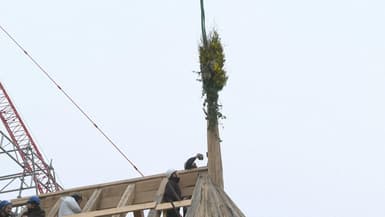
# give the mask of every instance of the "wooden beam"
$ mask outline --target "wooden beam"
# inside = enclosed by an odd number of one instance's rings
[[[157,217],[160,215],[160,211],[156,209],[156,205],[160,204],[163,198],[164,189],[168,181],[164,173],[157,175],[113,182],[74,188],[63,191],[39,195],[41,202],[41,206],[45,211],[48,217],[56,217],[60,204],[60,197],[71,195],[71,194],[77,192],[83,196],[83,200],[81,205],[82,209],[82,213],[79,213],[80,217],[85,217],[94,215],[99,216],[99,213],[92,213],[95,211],[103,211],[107,210],[108,216],[124,214],[130,212],[136,217],[143,217],[145,216],[142,209],[130,211],[132,207],[125,211],[115,208],[122,208],[131,205],[149,204],[155,201],[155,206],[147,209],[150,209],[148,216],[153,217]],[[190,196],[197,180],[197,177],[201,175],[207,175],[208,171],[208,167],[196,168],[198,169],[177,171],[181,180],[179,184],[182,190],[183,196]],[[12,200],[11,201],[14,207],[25,205],[29,197],[25,197]],[[129,193],[130,185],[135,186],[131,194]]]
[[[176,207],[181,207],[190,206],[191,204],[191,199],[187,199],[189,200],[175,201],[173,202],[174,206],[174,207],[178,208]],[[164,203],[161,203],[157,205],[155,209],[158,210],[164,210],[173,208],[172,204],[170,203],[172,202],[168,202]]]
[[[192,201],[193,201],[191,205],[188,209],[186,215],[186,217],[195,217],[204,216],[204,214],[200,208],[201,204],[200,201],[201,201],[203,197],[204,199],[205,189],[203,189],[203,186],[206,180],[205,178],[208,176],[202,177],[204,176],[199,176],[197,181],[195,187],[194,191],[192,195]]]
[[[135,193],[135,184],[129,184],[126,188],[117,206],[118,207],[122,207],[127,205],[132,204],[132,203],[134,199]],[[111,217],[123,217],[127,214],[125,213],[118,215],[114,215]]]
[[[149,209],[154,209],[156,206],[156,202],[152,202],[148,203],[138,204],[126,206],[122,207],[114,208],[107,209],[94,211],[83,213],[81,213],[73,215],[69,215],[68,217],[94,217],[112,215],[119,214],[137,211]]]
[[[78,214],[67,216],[70,217],[94,217],[111,215],[120,214],[131,212],[141,211],[146,209],[163,210],[172,208],[172,204],[170,202],[164,203],[156,204],[156,202],[152,202],[150,203],[138,204],[125,206],[121,207],[102,210],[91,211],[89,212],[83,212]],[[173,206],[177,207],[190,206],[191,204],[191,200],[185,200],[181,201],[175,201]]]
[[[95,189],[89,199],[84,207],[83,206],[82,212],[88,212],[94,210],[95,210],[96,207],[98,202],[99,202],[102,191],[102,189]]]
[[[151,192],[146,189],[151,188],[153,183],[154,185],[156,181],[152,182],[151,180],[160,180],[164,178],[165,173],[149,176],[136,178],[105,183],[85,186],[68,189],[61,191],[44,194],[39,195],[40,198],[43,204],[47,199],[51,199],[55,197],[60,197],[71,194],[75,192],[79,192],[85,195],[92,194],[87,192],[92,192],[97,189],[106,189],[110,187],[121,185],[136,184],[136,186],[143,185],[140,188],[136,187],[136,194],[143,190],[145,192]],[[183,188],[184,182],[190,183],[195,181],[189,180],[190,178],[195,179],[198,174],[203,174],[207,173],[208,169],[207,167],[202,167],[192,170],[186,170],[178,171],[178,174],[181,178],[181,188]],[[13,207],[24,206],[29,198],[30,197],[24,197],[22,198],[13,199],[11,200]],[[48,206],[52,207],[56,201],[56,199],[54,203],[50,201]]]
[[[163,196],[167,182],[168,182],[168,178],[163,178],[160,185],[159,186],[156,196],[155,196],[154,200],[156,203],[157,204],[161,202],[163,198]],[[158,217],[160,216],[160,212],[158,210],[152,209],[151,209],[147,216],[148,217]]]
[[[57,213],[60,207],[61,202],[61,198],[58,198],[54,205],[50,210],[47,216],[48,217],[53,217],[57,216]]]
[[[135,199],[133,203],[137,204],[140,203],[152,202],[154,201],[154,197],[157,193],[159,187],[164,177],[160,177],[162,178],[147,180],[136,184],[135,191]]]
[[[224,189],[223,172],[221,153],[220,140],[218,126],[216,123],[215,127],[207,129],[207,133],[208,155],[208,173],[212,180],[213,184],[222,189]]]

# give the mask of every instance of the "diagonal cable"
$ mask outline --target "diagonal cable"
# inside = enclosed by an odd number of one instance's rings
[[[50,75],[26,50],[3,28],[0,24],[0,29],[20,48],[23,52],[40,70],[42,72],[46,75],[51,82],[55,84],[55,85],[78,110],[89,120],[92,124],[104,137],[131,165],[143,178],[145,176],[144,175],[135,165],[132,161],[128,159],[128,158],[122,151],[112,140],[101,128],[99,128],[97,124],[90,117],[73,99]]]

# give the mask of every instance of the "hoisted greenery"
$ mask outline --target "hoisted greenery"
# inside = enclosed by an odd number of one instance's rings
[[[199,47],[200,70],[199,74],[201,78],[203,91],[203,96],[207,95],[204,102],[205,111],[208,122],[208,128],[212,128],[218,124],[218,118],[225,118],[220,111],[221,105],[218,104],[218,92],[222,90],[225,85],[228,78],[224,69],[225,58],[222,45],[218,33],[214,30],[207,39],[205,35],[203,35],[202,43]]]

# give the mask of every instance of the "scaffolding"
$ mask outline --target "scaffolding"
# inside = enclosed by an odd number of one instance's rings
[[[30,189],[35,189],[35,194],[39,194],[53,192],[64,189],[56,182],[56,180],[53,168],[51,164],[47,164],[23,121],[2,84],[0,82],[0,118],[8,134],[1,131],[0,137],[0,159],[7,159],[6,165],[13,163],[17,167],[6,167],[14,169],[16,171],[10,170],[5,172],[6,175],[0,176],[0,194],[14,192],[18,192],[17,197],[21,197],[23,191]]]

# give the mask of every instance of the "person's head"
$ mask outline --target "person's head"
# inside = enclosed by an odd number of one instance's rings
[[[200,160],[203,160],[204,158],[203,154],[199,153],[195,156]]]
[[[180,178],[178,177],[177,172],[175,169],[169,169],[168,171],[167,169],[166,176],[169,180],[171,180],[177,182],[179,182]]]
[[[6,213],[9,214],[12,212],[12,203],[10,201],[4,200],[0,202],[0,209],[1,211]]]
[[[40,204],[40,198],[37,196],[32,196],[28,199],[27,203],[27,207],[28,209],[38,207]]]
[[[73,197],[78,204],[79,204],[79,206],[82,201],[82,197],[79,193],[75,193],[70,196]]]

